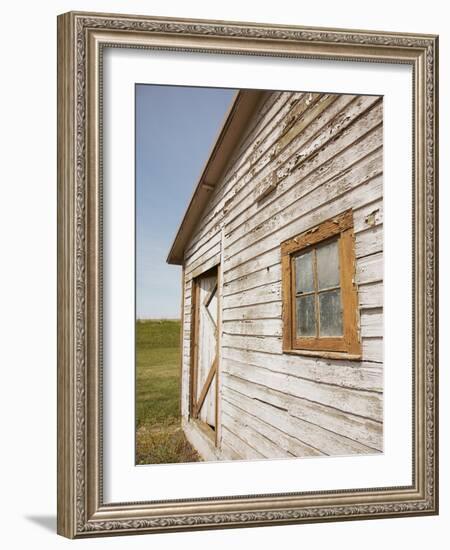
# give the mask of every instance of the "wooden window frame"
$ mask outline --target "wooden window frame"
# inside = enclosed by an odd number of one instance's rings
[[[333,217],[282,243],[281,247],[282,281],[283,352],[304,355],[314,355],[350,359],[356,360],[361,358],[361,349],[358,296],[355,278],[355,245],[353,219],[353,213],[351,209],[337,216]],[[343,337],[296,337],[296,300],[294,259],[300,253],[332,240],[338,238],[340,284],[342,308]]]

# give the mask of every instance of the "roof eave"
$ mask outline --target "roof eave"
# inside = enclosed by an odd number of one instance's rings
[[[201,215],[213,192],[236,146],[246,129],[248,123],[263,95],[264,90],[242,90],[237,92],[230,106],[207,161],[204,167],[177,232],[166,261],[170,264],[177,265],[183,265],[185,248],[199,220]]]

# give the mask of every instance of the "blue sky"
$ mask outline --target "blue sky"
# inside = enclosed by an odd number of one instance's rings
[[[176,232],[191,196],[232,99],[235,90],[149,85],[136,85],[136,318],[179,318],[181,301],[181,267],[166,264],[166,258]]]

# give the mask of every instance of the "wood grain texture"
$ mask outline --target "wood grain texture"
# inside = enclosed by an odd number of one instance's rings
[[[329,431],[366,445],[371,448],[382,450],[382,425],[378,422],[347,413],[316,402],[312,402],[305,399],[282,393],[276,389],[268,388],[254,383],[250,384],[246,381],[234,376],[226,376],[225,387],[259,403],[267,403],[272,406],[271,414],[276,410],[285,410],[292,416],[294,422],[298,419],[313,425],[319,426]],[[298,437],[302,437],[301,431]]]
[[[221,252],[223,261],[223,294],[221,302],[222,331],[221,336],[222,368],[225,379],[240,380],[249,392],[256,384],[261,392],[276,391],[302,403],[336,411],[348,421],[348,415],[378,424],[382,419],[383,260],[382,137],[382,100],[372,96],[338,96],[316,93],[279,93],[266,96],[266,108],[260,104],[247,135],[236,151],[200,220],[185,253],[186,282]],[[331,230],[340,231],[347,244],[340,262],[350,267],[343,290],[347,315],[345,339],[353,360],[287,355],[282,352],[292,346],[291,312],[289,290],[283,286],[290,265],[283,257],[292,238],[301,234],[317,243],[323,237],[312,228],[328,219]],[[217,387],[224,413],[221,422],[224,444],[235,433],[228,445],[244,458],[254,455],[255,450],[264,455],[271,446],[260,439],[261,421],[257,414],[247,420],[249,425],[239,430],[243,417],[236,414],[238,404],[231,399],[224,380]],[[350,431],[342,430],[356,445],[361,444],[365,449],[381,449],[381,429],[371,430],[370,446],[362,430]],[[314,448],[325,454],[322,439]],[[189,327],[185,327],[185,343],[190,339]],[[326,422],[327,414],[319,414],[320,422]],[[186,295],[186,316],[189,310],[189,294]],[[340,452],[346,447],[337,445],[336,452]],[[329,236],[329,228],[324,226],[325,233]],[[361,361],[353,361],[360,353]],[[298,240],[291,245],[298,249]]]
[[[59,235],[58,316],[58,532],[71,538],[213,528],[236,527],[438,514],[437,379],[438,360],[437,301],[438,295],[437,264],[438,151],[437,134],[438,100],[438,36],[272,25],[87,13],[70,13],[58,16],[58,187],[59,191],[58,218]],[[412,382],[415,444],[412,460],[412,486],[312,494],[250,495],[229,500],[216,496],[205,502],[194,500],[166,503],[152,500],[133,504],[103,502],[101,490],[103,479],[101,434],[99,430],[102,404],[101,377],[96,379],[98,354],[85,353],[89,346],[101,346],[101,335],[96,324],[102,322],[90,289],[101,290],[100,232],[94,233],[102,219],[95,206],[102,189],[100,139],[102,120],[93,115],[101,102],[102,72],[98,71],[104,43],[120,47],[128,46],[150,48],[173,47],[185,51],[249,54],[316,59],[331,56],[334,62],[356,59],[371,62],[405,63],[412,67],[414,141],[412,155],[414,159],[413,183],[414,270],[414,377]],[[95,39],[100,48],[90,48]],[[321,408],[315,403],[313,413]]]
[[[218,298],[217,294],[218,282],[218,275],[217,268],[196,279],[197,294],[195,308],[195,322],[196,332],[194,352],[195,353],[193,378],[194,382],[193,394],[194,398],[192,412],[194,417],[215,428],[216,422],[216,385],[214,381],[216,375],[218,360],[217,339],[218,329],[217,325],[218,319]]]
[[[376,450],[351,439],[324,428],[311,422],[307,422],[298,417],[293,416],[282,406],[275,407],[260,398],[254,399],[248,397],[246,393],[239,393],[229,389],[223,399],[240,406],[235,408],[233,421],[230,425],[230,429],[237,428],[236,424],[241,416],[248,425],[251,414],[261,422],[252,422],[256,426],[262,423],[270,428],[265,430],[265,437],[271,441],[275,439],[278,432],[287,434],[303,443],[303,447],[309,447],[302,450],[303,456],[310,456],[324,454],[329,455],[374,454]],[[245,441],[250,442],[254,440],[251,432],[241,432],[241,436]],[[229,379],[227,376],[224,384],[228,384]],[[247,416],[240,411],[247,411]],[[267,451],[263,450],[263,455]]]

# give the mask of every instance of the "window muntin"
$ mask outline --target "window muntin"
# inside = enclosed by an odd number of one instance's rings
[[[343,330],[339,259],[338,239],[334,238],[333,240],[313,246],[307,251],[293,256],[291,270],[295,285],[296,306],[295,311],[295,323],[297,337],[316,337],[343,336]]]
[[[283,282],[283,351],[334,352],[356,355],[360,354],[358,299],[354,279],[355,262],[354,251],[353,216],[350,210],[307,231],[282,244]]]

